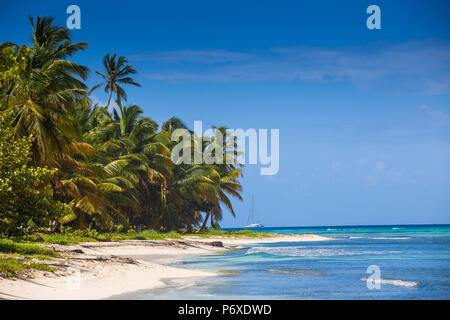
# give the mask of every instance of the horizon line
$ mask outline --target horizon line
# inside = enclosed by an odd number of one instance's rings
[[[379,224],[363,225],[319,225],[297,226],[268,226],[251,228],[241,227],[224,227],[218,228],[219,230],[230,229],[253,229],[258,230],[256,229],[273,228],[312,228],[317,227],[315,228],[326,227],[371,227],[394,226],[450,226],[450,223],[426,223],[422,224],[385,224],[377,225]]]

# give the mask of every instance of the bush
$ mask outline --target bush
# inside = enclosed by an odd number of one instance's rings
[[[81,230],[75,230],[72,234],[75,236],[82,237],[95,238],[93,239],[98,238],[99,234],[97,230],[93,229],[85,229]]]
[[[30,161],[30,150],[33,139],[32,137],[26,137],[15,139],[9,121],[0,116],[0,234],[13,235],[23,234],[25,230],[28,226],[38,227],[43,226],[47,226],[58,217],[69,212],[71,210],[69,206],[60,202],[53,200],[53,193],[48,181],[53,172],[45,168],[27,166]]]
[[[216,221],[214,221],[212,227],[214,229],[219,229],[220,228],[220,224]]]

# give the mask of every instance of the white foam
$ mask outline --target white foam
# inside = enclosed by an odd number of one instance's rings
[[[419,282],[409,281],[400,280],[388,279],[372,279],[373,283],[375,284],[380,283],[378,284],[387,285],[385,284],[403,287],[409,287],[407,288],[418,286],[419,284]],[[368,278],[366,277],[360,279],[363,281],[367,281]]]
[[[409,237],[367,237],[370,239],[384,239],[391,240],[391,239],[395,240],[399,240],[410,239]]]
[[[377,239],[394,240],[401,240],[410,239],[410,237],[365,237],[353,236],[348,237],[351,239]]]
[[[400,251],[360,251],[356,251],[341,249],[315,248],[299,246],[295,246],[291,247],[253,247],[248,250],[245,254],[251,254],[264,253],[272,255],[285,256],[313,257],[324,256],[342,256],[363,255],[386,254],[399,253]]]

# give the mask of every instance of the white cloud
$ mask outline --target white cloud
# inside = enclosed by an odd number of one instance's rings
[[[384,172],[385,168],[385,162],[383,161],[377,161],[375,164],[375,170],[379,173],[380,173]]]
[[[372,44],[362,47],[341,47],[335,48],[302,46],[273,48],[257,54],[251,54],[221,50],[180,50],[154,53],[140,58],[151,59],[159,62],[148,75],[149,79],[161,81],[180,82],[243,82],[275,81],[326,82],[349,82],[359,88],[366,89],[370,88],[391,94],[433,95],[450,93],[450,41],[431,39],[428,40],[412,41],[400,44]],[[179,62],[187,62],[191,64],[184,65]]]
[[[217,49],[208,49],[204,50],[186,50],[164,51],[146,54],[137,54],[129,56],[130,60],[139,61],[145,60],[171,64],[172,63],[186,62],[206,64],[213,64],[230,62],[241,61],[248,59],[252,57],[250,54]]]
[[[450,114],[446,113],[443,112],[437,109],[431,107],[425,104],[423,104],[418,107],[418,109],[430,118],[437,124],[439,125],[446,126],[450,125]]]

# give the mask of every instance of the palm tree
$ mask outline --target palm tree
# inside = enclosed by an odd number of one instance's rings
[[[86,136],[92,130],[96,128],[104,126],[105,123],[110,121],[111,119],[110,115],[106,107],[100,107],[97,103],[92,107],[89,101],[88,103],[79,105],[75,110],[74,117],[80,128],[82,134]]]
[[[183,129],[187,129],[187,127],[179,118],[173,117],[163,123],[161,130],[164,131],[171,133],[175,130],[180,128]]]
[[[88,227],[90,223],[95,222],[96,226],[104,230],[111,230],[115,221],[125,225],[129,224],[124,213],[126,208],[133,208],[138,206],[138,202],[134,194],[134,188],[131,182],[124,177],[119,176],[113,177],[109,177],[104,167],[100,164],[87,161],[79,164],[84,168],[83,172],[74,166],[71,171],[67,170],[59,177],[56,188],[60,195],[67,197],[66,201],[70,202],[73,208],[71,213],[61,218],[60,223],[65,224],[69,223],[74,227],[78,229],[83,229]]]
[[[226,163],[210,165],[203,163],[198,165],[188,164],[173,165],[170,171],[165,175],[165,179],[166,183],[164,195],[166,212],[162,211],[159,220],[164,222],[166,229],[176,225],[177,220],[180,224],[185,224],[189,229],[189,224],[195,224],[201,221],[200,211],[206,213],[203,224],[200,230],[204,229],[209,218],[211,218],[211,224],[213,224],[213,219],[222,220],[222,205],[229,209],[233,216],[236,216],[229,195],[230,195],[242,201],[241,193],[242,187],[239,182],[242,170],[235,165]],[[170,136],[172,130],[183,127],[182,122],[176,118],[172,118],[162,125],[163,130],[167,130],[166,134]],[[204,151],[210,144],[217,143],[214,139],[210,140],[204,139],[201,147]],[[192,138],[192,152],[196,152],[194,145],[198,141],[194,135]],[[226,127],[222,127],[217,130],[226,131]],[[223,141],[224,147],[231,142]],[[168,147],[173,148],[175,144],[174,142]],[[225,148],[224,153],[223,157],[225,157]]]
[[[88,69],[65,59],[88,46],[84,42],[72,43],[68,28],[53,25],[53,18],[42,17],[38,16],[35,26],[32,18],[29,19],[32,26],[32,46],[26,50],[17,50],[25,68],[21,68],[15,78],[5,83],[0,90],[0,103],[3,111],[9,111],[14,113],[15,117],[13,124],[16,137],[33,135],[35,139],[32,149],[35,162],[49,164],[53,162],[53,153],[65,153],[70,148],[71,142],[79,137],[79,130],[78,125],[72,115],[77,105],[83,105],[86,92],[86,87],[80,79],[87,79]],[[13,44],[2,44],[18,48],[20,47]]]
[[[170,151],[163,143],[170,143],[170,137],[166,137],[166,133],[157,133],[157,124],[149,118],[141,116],[142,111],[137,105],[125,106],[117,99],[117,108],[113,109],[113,114],[104,117],[98,126],[88,131],[84,136],[86,140],[93,144],[96,150],[94,161],[102,164],[107,175],[111,177],[124,177],[133,184],[135,192],[134,196],[138,199],[139,206],[134,209],[128,208],[126,210],[130,223],[134,223],[139,216],[143,216],[148,222],[152,204],[150,200],[157,191],[153,190],[164,185],[164,174],[160,172],[168,169],[172,164],[170,160]],[[79,118],[83,119],[92,112],[85,110]]]
[[[240,193],[242,191],[242,187],[238,180],[241,175],[241,169],[237,169],[225,172],[220,172],[221,170],[217,166],[214,170],[216,174],[213,177],[214,196],[209,201],[209,207],[206,211],[206,215],[200,228],[200,231],[205,229],[208,220],[210,217],[211,225],[212,227],[214,224],[214,219],[217,221],[221,220],[223,211],[221,205],[224,205],[231,213],[235,218],[235,212],[229,196],[230,195],[242,201],[242,197]]]
[[[83,42],[72,44],[68,28],[54,26],[52,18],[38,17],[35,24],[31,17],[32,30],[32,45],[28,47],[7,43],[0,44],[0,112],[12,113],[14,117],[13,126],[16,137],[33,135],[34,139],[33,150],[34,164],[45,165],[54,168],[50,181],[55,199],[68,203],[73,210],[58,222],[78,228],[94,226],[107,231],[115,224],[130,225],[140,224],[166,230],[197,227],[204,222],[200,229],[204,229],[207,223],[221,220],[225,207],[235,216],[231,196],[241,200],[241,166],[238,162],[218,164],[195,163],[175,165],[171,159],[171,152],[177,143],[171,140],[171,135],[174,130],[187,127],[179,118],[170,118],[158,130],[158,125],[151,119],[143,116],[143,110],[136,105],[124,105],[127,95],[120,85],[129,84],[140,86],[128,75],[137,73],[125,58],[107,54],[103,60],[105,74],[96,72],[105,80],[92,88],[90,92],[102,86],[109,95],[108,103],[105,107],[93,106],[86,94],[86,87],[83,81],[87,78],[88,69],[67,59],[88,45]],[[201,140],[191,132],[191,151],[194,156],[207,149],[217,151],[215,138]],[[227,147],[235,147],[236,141],[223,141],[224,155],[213,155],[222,158],[228,157]],[[108,108],[115,92],[117,107],[110,112]],[[227,127],[218,127],[219,132],[225,133]],[[231,155],[235,160],[239,153],[235,152]]]
[[[106,74],[96,71],[96,73],[102,77],[104,81],[96,85],[90,90],[89,95],[96,89],[102,86],[104,86],[105,93],[109,92],[109,96],[108,101],[106,107],[109,107],[113,92],[116,94],[117,100],[124,99],[126,102],[127,98],[127,94],[119,84],[129,84],[134,85],[140,87],[138,83],[134,82],[132,78],[127,76],[131,74],[136,74],[137,72],[132,66],[128,64],[128,61],[125,57],[121,56],[116,60],[116,53],[111,56],[108,52],[103,59],[103,64]]]
[[[213,179],[215,190],[215,195],[212,201],[211,201],[202,225],[199,230],[205,229],[207,221],[210,218],[212,228],[214,224],[214,218],[217,222],[222,219],[222,205],[224,205],[231,213],[235,218],[235,212],[230,199],[229,195],[236,198],[241,201],[243,200],[241,195],[242,187],[239,181],[239,179],[242,175],[241,165],[237,162],[237,157],[239,153],[235,151],[230,155],[227,151],[228,148],[237,148],[236,139],[233,139],[229,141],[222,140],[222,146],[223,154],[219,155],[214,154],[213,156],[222,160],[221,164],[207,165],[216,172]],[[203,150],[218,143],[215,136],[209,139],[203,139]],[[224,136],[226,136],[227,127],[220,127],[218,128],[213,128]]]

